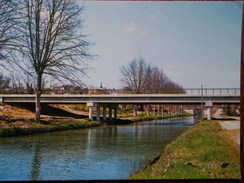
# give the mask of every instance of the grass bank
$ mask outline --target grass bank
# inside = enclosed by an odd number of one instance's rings
[[[181,117],[186,117],[193,116],[188,114],[183,113],[183,114],[172,115],[158,116],[138,116],[131,119],[132,121],[132,122],[147,121],[158,120],[163,119],[167,119]]]
[[[141,114],[137,116],[136,117],[123,115],[121,118],[121,119],[112,120],[108,120],[104,122],[104,124],[111,125],[125,125],[130,124],[136,122],[150,121],[157,120],[166,119],[182,117],[181,118],[192,116],[192,115],[185,113],[181,114],[173,115],[168,116],[170,115],[160,116],[148,116],[144,114]]]
[[[122,120],[134,122],[147,121],[158,120],[163,119],[167,119],[179,117],[187,117],[192,116],[192,115],[185,112],[181,113],[183,114],[178,114],[172,115],[164,114],[164,116],[159,115],[161,116],[155,115],[156,116],[150,115],[151,116],[146,115],[146,112],[145,112],[138,114],[135,118],[134,116],[130,114],[126,114],[126,113],[119,116]]]
[[[218,178],[227,179],[240,179],[240,149],[226,134],[217,121],[201,121],[192,128],[184,133],[173,142],[167,145],[159,155],[147,165],[139,171],[131,175],[130,179],[214,179]]]
[[[160,117],[147,117],[147,116],[131,118],[129,119],[125,119],[109,120],[104,122],[92,121],[88,119],[77,119],[70,117],[46,117],[39,123],[35,122],[34,119],[21,119],[7,118],[1,117],[0,119],[0,137],[7,137],[12,136],[27,135],[37,133],[41,133],[66,130],[77,129],[107,125],[123,125],[130,124],[134,122],[145,121],[153,120],[170,118],[175,117],[183,117],[180,115],[174,115],[176,116]]]
[[[56,131],[68,130],[72,129],[76,129],[106,125],[124,125],[140,121],[146,121],[153,120],[170,118],[175,117],[185,116],[188,114],[169,116],[148,116],[144,113],[139,114],[136,118],[125,113],[121,113],[119,118],[123,119],[112,120],[108,120],[103,122],[91,121],[87,118],[87,112],[82,111],[80,108],[76,109],[76,106],[62,105],[46,105],[42,106],[43,110],[41,123],[36,123],[34,119],[35,118],[34,109],[34,105],[21,106],[16,104],[15,106],[5,105],[4,110],[0,116],[0,137],[16,136],[21,135],[25,135],[37,133],[42,133]]]
[[[9,123],[10,127],[6,128],[0,128],[0,137],[6,137],[23,135],[27,135],[31,134],[48,132],[57,131],[67,130],[84,128],[100,126],[103,124],[100,122],[91,121],[87,119],[83,119],[61,118],[51,118],[53,119],[46,120],[42,120],[41,123],[38,123],[33,120],[23,121],[16,121],[10,120],[12,121],[6,121],[0,120],[0,122]],[[23,125],[15,125],[21,123]],[[11,127],[11,123],[13,124]]]

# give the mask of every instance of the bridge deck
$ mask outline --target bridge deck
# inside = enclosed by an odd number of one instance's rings
[[[210,101],[214,104],[240,104],[240,94],[212,94],[204,95],[202,101],[202,96],[197,94],[118,94],[113,95],[109,94],[108,95],[102,94],[104,95],[42,95],[41,99],[41,103],[54,104],[84,104],[88,103],[109,104],[188,104],[186,105],[195,104],[201,104],[202,102],[206,102]],[[35,103],[35,95],[0,95],[0,102],[9,103]]]

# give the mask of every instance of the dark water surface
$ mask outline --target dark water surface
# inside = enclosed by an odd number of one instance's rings
[[[87,129],[73,130],[18,137],[0,138],[0,181],[35,180],[85,180],[108,179],[127,179],[131,173],[139,169],[162,150],[165,145],[176,138],[193,124],[193,119],[179,119],[175,119],[147,122],[142,122],[124,126],[116,126],[100,127]]]

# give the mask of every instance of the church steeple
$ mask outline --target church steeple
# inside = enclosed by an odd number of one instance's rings
[[[101,81],[100,88],[103,88],[102,83]]]

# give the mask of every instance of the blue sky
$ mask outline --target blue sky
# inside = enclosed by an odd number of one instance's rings
[[[89,86],[99,87],[101,82],[108,88],[121,88],[120,77],[120,67],[130,62],[133,58],[142,57],[149,62],[163,70],[169,78],[186,88],[197,88],[202,85],[205,87],[239,87],[240,83],[240,62],[241,28],[241,19],[242,11],[240,2],[150,2],[142,1],[138,2],[126,1],[86,1],[84,4],[86,8],[83,14],[84,24],[83,32],[88,35],[88,39],[95,44],[91,48],[91,52],[98,55],[90,64],[94,69],[88,73],[89,78],[84,81]]]

